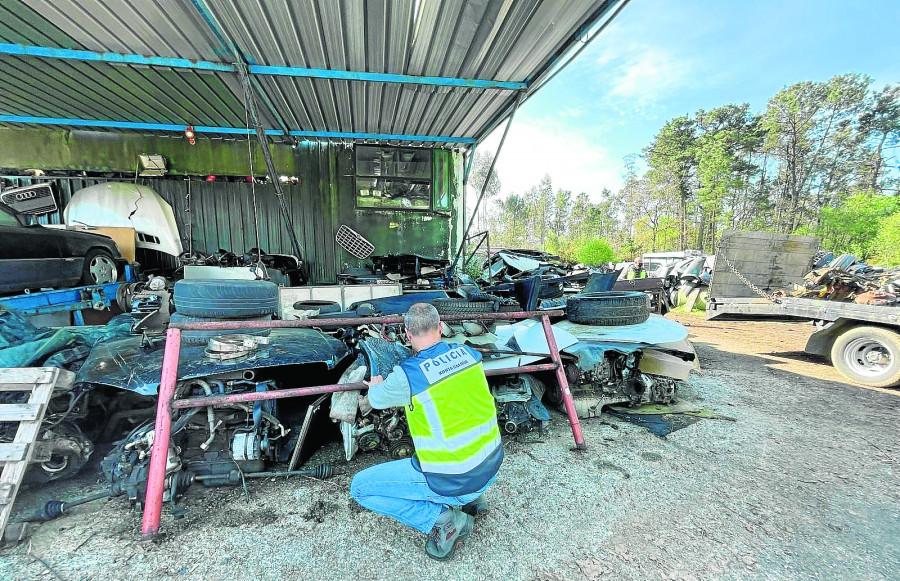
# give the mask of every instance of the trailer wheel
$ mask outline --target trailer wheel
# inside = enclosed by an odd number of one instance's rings
[[[872,387],[888,387],[900,384],[900,335],[884,328],[871,326],[858,326],[850,329],[837,337],[831,348],[831,360],[836,369],[851,381]]]

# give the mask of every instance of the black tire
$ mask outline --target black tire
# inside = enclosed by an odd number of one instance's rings
[[[182,343],[189,345],[206,345],[210,339],[225,334],[239,333],[260,336],[269,336],[271,329],[242,329],[240,330],[210,331],[184,331],[182,334]],[[187,316],[177,312],[170,315],[170,322],[210,322],[220,320],[220,319]],[[243,320],[258,321],[265,321],[273,319],[271,315],[252,318]]]
[[[492,301],[478,302],[474,302],[463,299],[441,298],[436,298],[431,302],[439,314],[461,314],[484,313],[495,312],[495,303]]]
[[[649,318],[650,311],[649,296],[644,293],[628,291],[610,291],[606,292],[588,293],[570,296],[567,301],[567,318],[574,323],[599,326],[622,326],[643,323]]]
[[[342,311],[341,305],[336,302],[320,300],[310,300],[306,301],[299,301],[293,304],[293,308],[296,310],[307,311],[314,310],[318,311],[319,315],[323,315]]]
[[[900,385],[900,335],[885,328],[870,326],[858,326],[850,329],[838,336],[831,348],[831,362],[838,371],[849,380],[870,387],[888,387]]]
[[[278,306],[278,287],[273,283],[265,281],[194,279],[186,279],[177,282],[174,288],[174,301],[177,311],[186,316],[220,319],[246,319],[266,316],[276,313]]]
[[[563,284],[561,283],[546,284],[542,283],[539,292],[539,299],[553,299],[562,297],[564,293]]]
[[[88,251],[85,256],[83,264],[81,284],[86,286],[111,283],[117,281],[119,274],[115,262],[111,253],[103,249],[95,248]]]

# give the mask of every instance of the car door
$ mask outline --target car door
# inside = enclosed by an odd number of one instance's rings
[[[61,285],[60,274],[63,269],[62,258],[59,244],[55,231],[37,226],[24,226],[5,206],[0,206],[0,292],[7,293],[27,289]]]

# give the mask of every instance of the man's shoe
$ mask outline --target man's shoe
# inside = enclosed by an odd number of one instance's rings
[[[442,513],[430,534],[425,547],[426,552],[431,558],[442,561],[450,559],[459,545],[469,536],[474,524],[474,518],[455,508],[450,508]]]
[[[462,511],[474,517],[482,514],[488,511],[489,506],[483,494],[461,507]]]

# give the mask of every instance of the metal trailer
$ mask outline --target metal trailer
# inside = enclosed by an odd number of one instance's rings
[[[706,319],[812,321],[818,329],[810,336],[805,348],[806,353],[826,357],[843,376],[852,382],[873,387],[888,387],[900,385],[900,307],[865,305],[848,302],[809,298],[777,297],[772,293],[780,289],[790,290],[792,283],[799,283],[812,266],[812,258],[818,246],[816,238],[760,232],[741,232],[729,231],[724,234],[717,248],[718,259],[712,276],[707,307]]]

